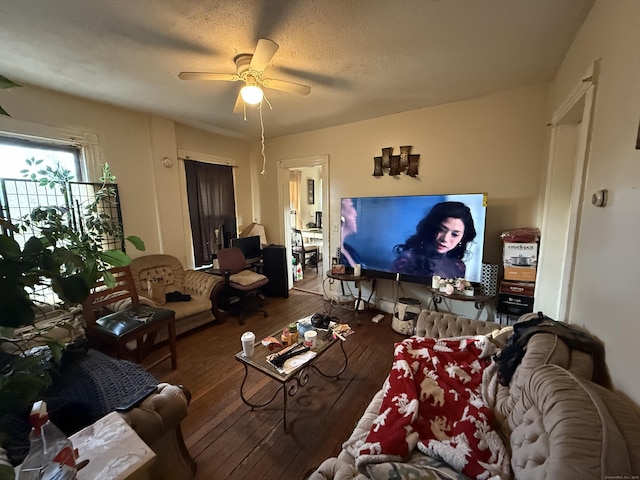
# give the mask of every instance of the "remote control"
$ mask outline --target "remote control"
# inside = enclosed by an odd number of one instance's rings
[[[378,314],[372,318],[372,322],[377,324],[378,323],[384,318],[384,315],[382,314]]]

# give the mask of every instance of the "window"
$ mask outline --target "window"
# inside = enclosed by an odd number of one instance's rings
[[[198,267],[212,263],[212,255],[216,253],[219,248],[229,246],[230,239],[236,237],[237,228],[236,223],[235,200],[233,177],[233,168],[229,166],[186,160],[185,165],[189,213],[191,225],[195,265]]]
[[[82,170],[80,166],[80,148],[75,146],[59,145],[48,144],[42,141],[23,140],[0,136],[0,178],[5,178],[20,179],[24,178],[21,170],[26,168],[26,159],[33,158],[37,160],[44,160],[43,165],[47,165],[53,167],[58,164],[70,171],[76,181],[82,180],[81,175]]]
[[[82,230],[82,220],[85,214],[85,208],[95,197],[102,184],[75,181],[83,178],[83,148],[71,141],[57,141],[53,139],[49,142],[44,139],[27,139],[25,135],[20,135],[16,138],[0,135],[0,217],[17,224],[20,219],[28,215],[37,207],[57,206],[68,207],[64,219],[76,230]],[[68,185],[67,193],[63,194],[60,189],[43,186],[26,178],[21,171],[29,167],[25,159],[43,160],[35,169],[39,170],[49,167],[55,170],[58,165],[69,171],[72,180]],[[101,202],[98,214],[108,216],[121,224],[121,214],[118,202]],[[46,287],[37,288],[31,296],[34,300],[53,304],[58,300],[52,290]],[[123,240],[105,234],[102,248],[124,250]],[[28,231],[13,234],[14,239],[22,246],[34,232]],[[117,185],[109,185],[117,194]]]
[[[81,151],[79,147],[68,145],[58,145],[41,140],[30,140],[0,136],[0,218],[5,218],[15,223],[19,219],[28,214],[37,206],[64,205],[66,201],[57,189],[39,188],[25,177],[22,171],[28,168],[27,159],[32,159],[44,161],[36,168],[43,169],[50,166],[53,170],[59,165],[69,171],[73,180],[80,180],[80,157]],[[16,238],[22,245],[27,238]]]

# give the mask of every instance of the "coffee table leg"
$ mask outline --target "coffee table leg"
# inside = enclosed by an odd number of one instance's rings
[[[338,379],[341,374],[346,370],[348,363],[348,357],[344,348],[344,342],[340,340],[340,347],[344,358],[344,362],[341,369],[335,374],[331,375],[323,372],[314,364],[308,366],[316,371],[321,375],[327,378],[334,378]]]
[[[284,388],[283,389],[283,398],[284,396],[283,403],[283,424],[285,433],[288,432],[287,429],[287,397],[289,396],[286,388]],[[286,387],[286,385],[283,385],[283,387]]]
[[[259,404],[255,404],[251,402],[245,398],[243,389],[248,376],[248,369],[247,365],[243,363],[245,371],[244,377],[241,386],[240,391],[240,395],[243,402],[253,410],[256,408],[260,408],[265,406],[273,402],[280,390],[284,390],[285,385],[283,384],[276,390],[271,398],[267,401],[263,403]],[[285,397],[285,409],[286,407],[286,396]],[[284,394],[286,395],[286,390]]]

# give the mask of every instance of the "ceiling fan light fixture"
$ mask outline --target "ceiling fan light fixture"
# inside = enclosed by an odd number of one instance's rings
[[[253,105],[259,104],[263,98],[263,92],[261,88],[257,85],[249,83],[243,87],[240,92],[241,96],[245,103]]]

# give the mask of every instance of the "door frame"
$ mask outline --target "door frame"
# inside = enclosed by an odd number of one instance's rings
[[[326,259],[329,258],[329,219],[327,214],[330,210],[329,191],[329,154],[315,156],[284,159],[277,162],[278,200],[278,206],[280,214],[278,217],[278,226],[281,232],[284,232],[284,240],[288,259],[290,259],[292,250],[291,239],[291,235],[289,183],[289,170],[293,168],[315,167],[320,165],[321,169],[322,189],[322,210],[323,214],[322,229],[323,242],[322,253],[322,258]],[[293,269],[291,261],[287,261],[288,279],[288,287],[290,290],[293,286]]]
[[[595,99],[596,77],[598,72],[599,62],[595,61],[589,68],[579,83],[552,116],[552,129],[547,167],[539,258],[544,262],[545,253],[552,249],[562,248],[561,261],[554,273],[552,265],[543,263],[538,274],[538,282],[543,286],[553,281],[553,287],[545,288],[545,292],[557,292],[556,297],[542,300],[536,295],[534,310],[542,310],[551,317],[563,321],[570,321],[570,304],[575,272],[575,260],[580,231],[584,192],[584,184],[589,158],[593,108]],[[558,152],[566,130],[562,129],[563,124],[576,126],[575,136],[576,140],[575,147],[573,174],[568,209],[567,229],[563,248],[545,242],[545,232],[552,228],[550,210],[555,189],[552,182],[553,172],[559,162],[567,161],[567,157]]]

